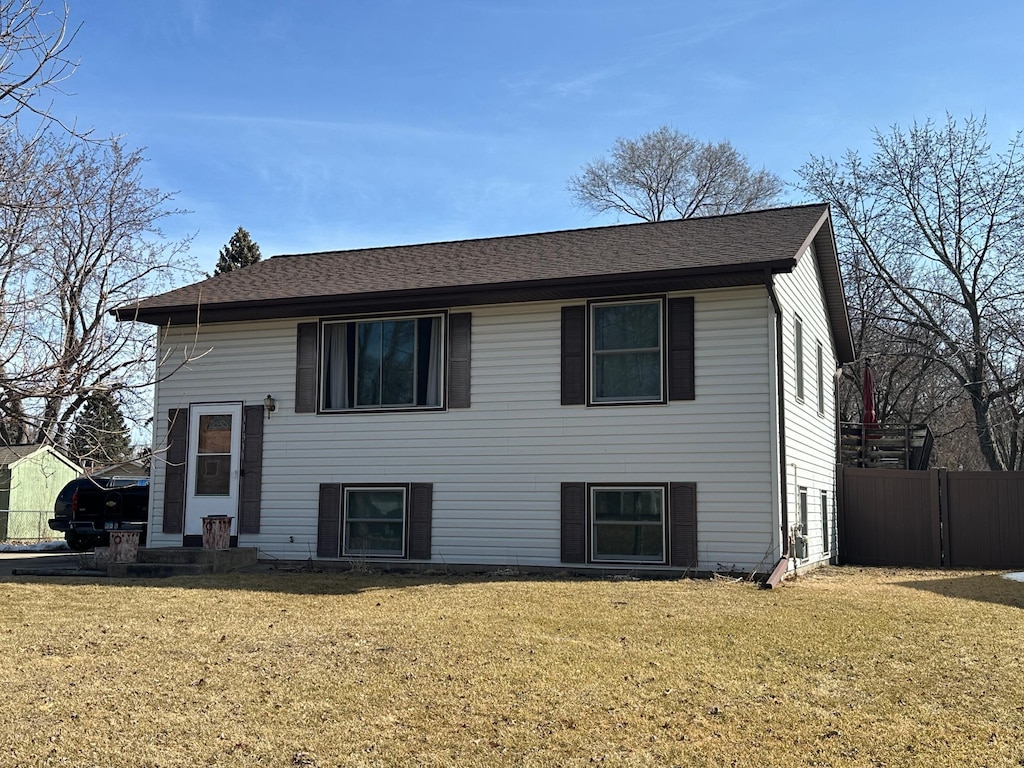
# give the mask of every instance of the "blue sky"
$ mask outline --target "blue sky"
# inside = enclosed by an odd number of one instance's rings
[[[987,2],[823,2],[819,0],[695,3],[654,0],[480,0],[244,0],[70,0],[71,23],[82,25],[71,50],[81,63],[55,104],[57,114],[146,150],[145,183],[177,193],[176,204],[191,211],[166,225],[168,235],[196,234],[191,253],[206,271],[238,225],[247,229],[266,255],[523,233],[615,223],[574,207],[564,185],[569,175],[608,150],[617,136],[633,137],[666,124],[704,140],[729,140],[752,161],[788,179],[812,154],[838,157],[848,148],[870,151],[872,129],[934,117],[987,114],[992,143],[1001,148],[1024,123],[1020,30],[1024,28],[1024,3],[1014,0]]]

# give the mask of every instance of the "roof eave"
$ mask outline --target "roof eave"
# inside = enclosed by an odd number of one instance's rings
[[[347,314],[489,304],[572,299],[656,292],[763,284],[764,271],[789,272],[795,267],[796,257],[721,267],[661,271],[464,286],[448,286],[426,289],[286,298],[201,305],[195,303],[161,307],[122,306],[110,311],[120,321],[136,321],[156,325],[175,325]]]

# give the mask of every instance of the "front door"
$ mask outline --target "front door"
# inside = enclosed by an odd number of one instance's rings
[[[189,436],[184,533],[186,537],[202,535],[202,517],[215,515],[232,516],[231,535],[236,535],[238,506],[242,408],[242,403],[220,403],[216,404],[195,404],[190,407]]]

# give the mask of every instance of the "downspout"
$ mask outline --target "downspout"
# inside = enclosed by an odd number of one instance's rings
[[[783,316],[774,285],[772,274],[767,268],[764,273],[764,282],[775,313],[777,395],[779,444],[779,469],[781,504],[781,531],[783,551],[779,560],[762,586],[770,589],[779,586],[787,572],[790,556],[790,541],[788,519],[788,488],[787,478],[784,380],[783,325]]]

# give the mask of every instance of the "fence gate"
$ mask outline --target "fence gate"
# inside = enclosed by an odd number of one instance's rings
[[[925,567],[974,567],[1004,569],[1024,567],[1024,472],[950,472],[941,468],[924,471],[869,469],[840,466],[837,471],[839,512],[839,554],[841,563]]]

